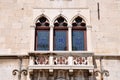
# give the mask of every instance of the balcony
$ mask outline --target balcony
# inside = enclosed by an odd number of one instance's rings
[[[83,51],[32,51],[34,52],[29,52],[30,57],[29,62],[29,69],[47,69],[51,70],[58,69],[67,69],[71,70],[76,69],[92,69],[94,68],[93,63],[93,52]]]

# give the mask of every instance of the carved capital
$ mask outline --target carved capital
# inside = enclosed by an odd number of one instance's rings
[[[22,73],[26,76],[28,72],[27,71],[26,69],[20,70],[14,69],[12,72],[13,75],[16,75],[18,72],[18,75],[21,75]]]

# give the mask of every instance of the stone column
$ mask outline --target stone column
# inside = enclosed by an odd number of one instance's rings
[[[92,48],[92,41],[91,38],[92,40],[91,36],[92,26],[88,25],[87,28],[87,51],[93,51]]]
[[[49,64],[51,67],[49,70],[49,75],[48,75],[50,80],[54,80],[53,72],[53,68],[52,67],[54,64],[53,60],[53,56],[52,53],[49,57]]]
[[[49,48],[50,46],[50,51],[53,51],[53,34],[54,30],[53,32],[53,27],[50,27],[50,42],[49,40],[50,43]]]
[[[28,70],[27,79],[25,80],[31,80],[32,77],[33,79],[33,74],[32,76],[30,75],[34,73],[33,72],[33,70]]]
[[[52,67],[53,63],[53,55],[50,55],[49,58],[49,65],[51,65]]]
[[[90,73],[89,78],[91,80],[95,80],[94,75],[94,70],[89,70],[89,75]]]
[[[72,51],[72,27],[68,27],[68,51]]]
[[[73,66],[73,56],[70,55],[68,58],[68,65]]]
[[[29,61],[29,65],[34,65],[34,57],[32,56],[28,57],[30,58]]]
[[[35,44],[34,46],[35,42],[35,38],[34,40],[35,36],[35,26],[29,26],[31,27],[30,30],[30,36],[31,34],[30,43],[30,51],[34,51],[34,48]]]
[[[91,56],[87,57],[87,61],[89,66],[92,66],[93,64],[93,58],[94,57]]]

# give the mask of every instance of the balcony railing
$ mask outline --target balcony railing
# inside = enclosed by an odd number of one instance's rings
[[[61,52],[63,51],[49,52],[41,52],[37,51],[39,52],[31,52],[30,54],[29,69],[93,69],[93,64],[92,60],[93,54],[92,52],[83,52],[85,51],[81,52],[79,51],[75,52],[77,51],[71,52],[63,52],[65,51]]]

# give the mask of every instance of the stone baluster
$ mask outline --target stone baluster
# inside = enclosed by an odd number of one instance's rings
[[[88,56],[90,57],[87,57],[87,65],[93,65],[93,61],[92,56]]]
[[[34,57],[32,56],[30,56],[29,63],[29,65],[34,65]]]
[[[53,55],[50,55],[49,58],[49,65],[51,65],[52,67],[53,63]]]
[[[72,66],[73,64],[73,56],[70,55],[68,58],[68,65]]]

